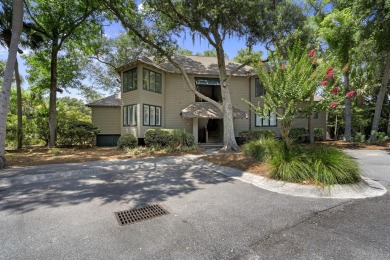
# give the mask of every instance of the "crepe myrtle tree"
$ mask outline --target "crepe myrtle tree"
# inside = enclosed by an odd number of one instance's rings
[[[265,118],[269,116],[269,112],[275,113],[280,122],[281,135],[287,149],[291,148],[292,141],[289,136],[292,123],[298,112],[303,112],[310,114],[315,110],[322,110],[327,108],[335,108],[340,102],[339,89],[334,85],[339,81],[335,77],[335,72],[326,59],[317,57],[315,49],[309,50],[301,47],[301,43],[296,43],[293,48],[287,51],[287,56],[284,57],[278,50],[274,51],[269,54],[269,60],[266,64],[261,62],[255,65],[260,79],[267,93],[262,97],[262,101],[257,104],[253,104],[249,101],[245,100],[249,105],[251,110],[261,117]],[[314,93],[321,93],[323,99],[319,102],[314,102],[311,98]],[[308,105],[302,109],[302,102],[308,102]]]

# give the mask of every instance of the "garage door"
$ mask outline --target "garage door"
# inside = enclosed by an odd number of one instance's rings
[[[99,146],[115,146],[117,145],[117,141],[120,136],[121,135],[97,135],[96,140],[96,145]]]

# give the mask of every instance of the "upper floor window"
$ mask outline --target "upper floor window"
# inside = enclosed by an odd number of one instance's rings
[[[256,127],[271,126],[277,126],[277,118],[276,113],[272,112],[268,112],[268,117],[263,118],[256,114],[255,115],[255,125]]]
[[[147,69],[143,69],[143,89],[148,90],[154,92],[161,93],[162,78],[160,73],[154,72]]]
[[[123,72],[123,92],[129,91],[137,89],[137,69],[136,68]]]
[[[264,86],[257,77],[255,80],[255,97],[262,96],[264,96],[266,93]]]

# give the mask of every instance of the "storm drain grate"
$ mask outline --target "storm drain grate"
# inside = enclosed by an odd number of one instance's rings
[[[158,205],[148,205],[150,206],[123,211],[118,212],[114,212],[115,215],[118,222],[120,226],[122,226],[145,220],[164,215],[169,214],[169,212],[160,206]]]

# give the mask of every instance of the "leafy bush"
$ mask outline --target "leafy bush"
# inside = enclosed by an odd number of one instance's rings
[[[250,156],[261,162],[264,162],[271,158],[275,152],[275,150],[280,150],[279,146],[282,144],[274,138],[260,138],[260,139],[253,141],[250,142],[243,145],[242,150],[245,155]]]
[[[173,130],[171,129],[147,129],[145,133],[144,139],[146,146],[151,146],[153,147],[158,146],[165,147],[163,146],[168,146],[171,140],[170,135]]]
[[[275,138],[276,136],[274,131],[270,130],[248,130],[246,131],[241,131],[239,134],[239,136],[243,143],[247,143],[251,141],[257,140],[261,138]]]
[[[371,135],[375,137],[373,139],[372,137],[369,141],[370,144],[374,144],[378,145],[382,144],[388,140],[389,140],[389,137],[383,132],[373,131],[372,130]]]
[[[292,128],[289,135],[292,140],[299,142],[305,142],[309,140],[309,130],[306,128]],[[314,140],[317,141],[322,141],[324,138],[324,129],[320,128],[314,128]]]
[[[186,147],[193,146],[195,141],[193,135],[183,130],[175,130],[171,132],[171,140],[169,146],[174,148],[181,147]]]
[[[121,136],[120,136],[117,142],[117,147],[121,149],[130,149],[134,148],[138,146],[138,140],[134,135],[130,134],[126,134]]]
[[[353,138],[352,141],[356,143],[363,143],[367,140],[366,139],[365,135],[360,133],[356,133]]]
[[[305,153],[309,155],[308,162],[311,166],[311,170],[313,175],[313,179],[318,183],[322,183],[326,185],[339,184],[344,184],[355,183],[361,180],[358,164],[349,156],[345,154],[342,150],[332,147],[323,145],[319,146],[313,146],[309,148]]]
[[[324,139],[324,129],[322,128],[314,128],[314,140],[317,141],[323,141]]]
[[[65,123],[65,124],[58,128],[57,143],[62,146],[81,145],[92,145],[94,138],[100,131],[96,126],[89,122],[73,120]]]
[[[290,131],[289,136],[292,140],[300,142],[305,142],[306,138],[307,140],[308,134],[309,134],[308,129],[304,128],[292,128]]]
[[[173,148],[188,146],[194,146],[194,138],[192,134],[188,133],[183,130],[171,129],[148,129],[145,133],[144,140],[146,145],[150,147],[165,147],[169,146]]]
[[[291,149],[287,149],[283,142],[272,139],[262,139],[243,145],[243,153],[252,157],[262,162],[267,162],[270,166],[270,178],[292,182],[311,181],[320,184],[328,185],[355,183],[360,180],[360,174],[358,166],[354,160],[339,149],[323,145],[319,146],[308,146],[294,145]]]

